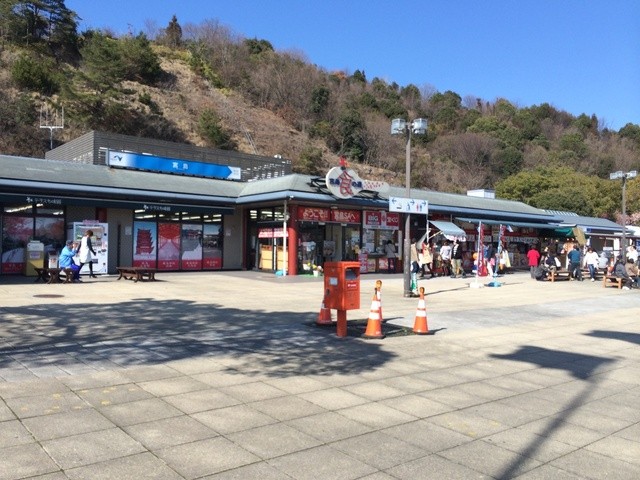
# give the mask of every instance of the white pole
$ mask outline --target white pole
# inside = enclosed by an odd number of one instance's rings
[[[412,294],[411,287],[411,270],[410,251],[411,247],[410,228],[410,214],[405,212],[404,245],[403,265],[404,279],[404,296],[409,298]],[[407,199],[411,197],[410,178],[411,162],[411,142],[412,128],[411,123],[407,123],[406,130],[407,128],[406,135],[407,139],[405,157],[405,195]]]
[[[283,224],[283,256],[284,254],[283,263],[283,276],[287,275],[288,268],[287,235],[287,200],[286,197],[284,201]]]

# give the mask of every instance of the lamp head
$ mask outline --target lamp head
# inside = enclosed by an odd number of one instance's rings
[[[407,122],[404,119],[398,118],[392,120],[391,127],[391,134],[393,135],[397,135],[404,134],[406,129]]]
[[[422,135],[426,133],[427,131],[427,120],[423,118],[418,118],[412,122],[412,132],[413,134]]]

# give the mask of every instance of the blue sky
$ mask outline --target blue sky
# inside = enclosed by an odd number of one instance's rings
[[[617,130],[630,122],[640,125],[640,0],[438,0],[407,2],[394,2],[386,0],[225,0],[110,0],[106,2],[91,0],[66,0],[65,5],[81,17],[80,29],[108,27],[117,34],[146,32],[149,24],[164,29],[174,13],[183,27],[188,23],[199,24],[206,20],[216,20],[240,36],[268,40],[279,51],[295,50],[304,54],[308,61],[327,70],[364,71],[369,81],[376,77],[402,85],[431,86],[441,92],[451,90],[463,97],[470,95],[490,101],[503,97],[520,107],[548,103],[573,115],[596,114],[606,128]]]

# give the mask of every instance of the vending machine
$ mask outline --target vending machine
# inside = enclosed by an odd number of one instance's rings
[[[108,273],[108,223],[85,221],[81,222],[74,222],[72,232],[69,238],[79,242],[85,234],[87,230],[93,230],[93,235],[91,241],[93,249],[97,255],[92,255],[93,271],[94,274],[104,274]],[[80,273],[85,274],[89,273],[89,268],[86,264],[82,269]]]

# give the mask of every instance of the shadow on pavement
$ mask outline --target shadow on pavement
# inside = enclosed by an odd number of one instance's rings
[[[615,359],[554,350],[531,346],[523,346],[513,354],[491,354],[492,358],[504,359],[529,363],[545,368],[563,370],[568,372],[574,377],[581,380],[585,380],[584,387],[567,405],[560,415],[554,417],[542,432],[538,434],[538,440],[533,441],[525,448],[519,452],[519,456],[496,478],[503,479],[515,478],[523,464],[527,462],[529,458],[535,458],[534,453],[541,450],[547,438],[552,437],[552,434],[562,426],[580,406],[588,402],[596,383],[594,376],[598,369],[615,361]]]
[[[63,305],[38,304],[26,306],[0,308],[0,368],[8,368],[17,362],[29,369],[56,366],[63,370],[79,363],[100,368],[101,363],[110,368],[147,365],[194,357],[234,357],[243,373],[274,376],[303,375],[357,374],[370,371],[390,360],[395,354],[381,350],[380,345],[352,339],[346,341],[319,329],[311,329],[306,326],[316,315],[281,311],[240,310],[176,299],[162,300],[140,298],[114,305],[84,304]]]
[[[640,334],[628,332],[612,331],[595,330],[585,335],[600,338],[613,339],[617,340],[621,340],[640,345]]]

